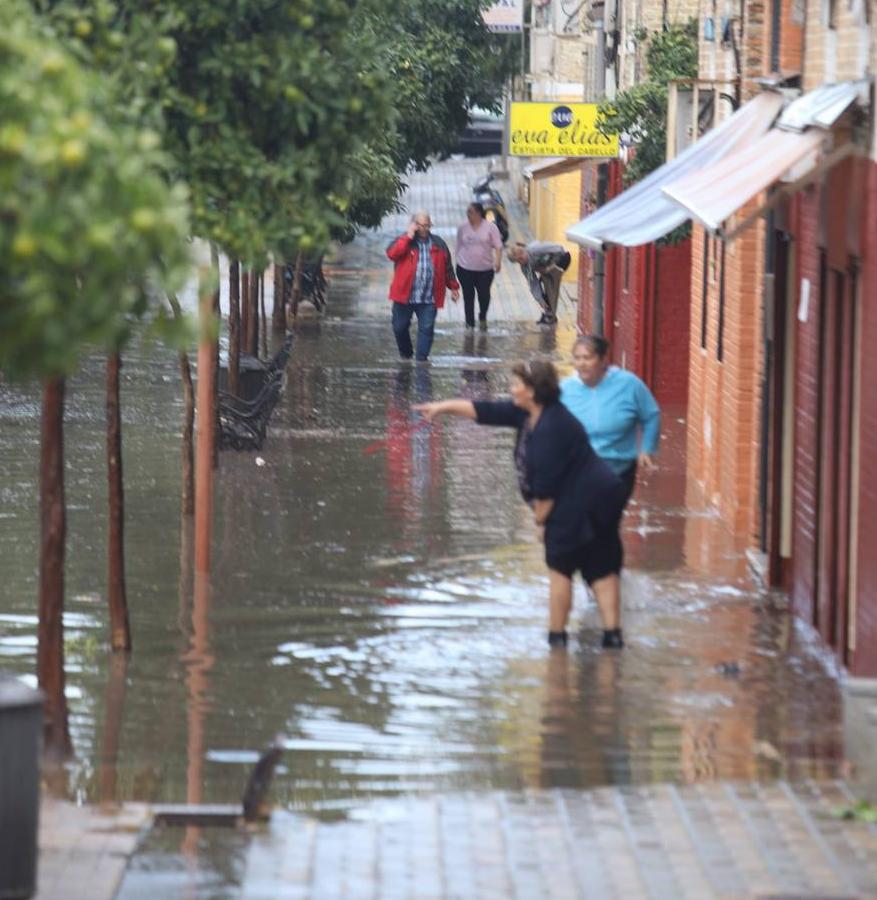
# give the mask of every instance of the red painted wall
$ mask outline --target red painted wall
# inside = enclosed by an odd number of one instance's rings
[[[794,202],[797,208],[794,214],[797,257],[796,297],[803,279],[809,279],[811,286],[808,320],[804,323],[796,320],[795,369],[794,464],[792,558],[792,603],[796,612],[811,623],[815,621],[816,558],[817,476],[818,448],[817,422],[819,398],[819,357],[820,319],[819,299],[820,257],[818,227],[820,207],[818,187],[797,194]]]
[[[820,309],[820,261],[826,236],[820,232],[824,218],[819,187],[798,194],[793,218],[797,254],[796,303],[800,303],[800,285],[803,278],[810,280],[811,290],[807,322],[796,321],[792,576],[791,596],[795,611],[818,629],[843,660],[845,654],[852,674],[877,678],[877,545],[877,460],[872,449],[877,445],[877,355],[872,351],[877,344],[877,231],[868,225],[877,217],[877,164],[869,162],[866,173],[866,200],[861,211],[862,220],[858,300],[861,312],[859,335],[860,357],[859,387],[858,530],[850,537],[855,551],[857,570],[851,585],[854,628],[849,646],[846,633],[833,633],[830,612],[844,598],[833,596],[834,584],[817,553],[817,517],[828,513],[837,498],[818,494],[819,468],[826,474],[845,462],[841,459],[820,460],[820,340],[834,340],[827,315],[836,304],[851,305],[851,296],[836,296],[832,274],[825,297],[826,309]],[[846,508],[841,510],[841,520],[846,521]]]
[[[687,403],[690,306],[689,289],[691,266],[691,244],[689,240],[673,246],[661,247],[612,248],[605,255],[604,307],[606,336],[612,342],[612,360],[637,374],[649,385],[661,405],[683,406]],[[583,249],[580,253],[578,327],[581,332],[588,333],[594,329],[594,299],[593,254]],[[581,215],[585,217],[594,211],[597,174],[595,167],[582,178]],[[623,190],[621,165],[614,162],[610,168],[608,197],[614,197]]]
[[[661,405],[683,406],[687,404],[689,376],[690,307],[689,287],[690,283],[692,244],[690,238],[673,246],[659,247],[657,251],[657,300],[654,318],[657,337],[657,352],[655,356],[652,389]]]
[[[860,443],[859,507],[858,516],[858,574],[856,590],[856,640],[850,667],[855,676],[877,677],[877,459],[873,450],[877,445],[877,355],[874,351],[877,346],[877,232],[872,224],[877,216],[877,163],[868,162],[866,174],[866,199],[862,218],[863,250],[860,297],[861,308]]]

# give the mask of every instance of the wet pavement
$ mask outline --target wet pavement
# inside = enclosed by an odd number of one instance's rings
[[[459,309],[440,319],[431,365],[411,368],[397,360],[389,324],[384,234],[367,234],[333,263],[331,305],[322,320],[304,319],[297,330],[286,386],[262,453],[223,453],[217,482],[214,568],[211,593],[192,596],[191,531],[179,513],[181,393],[175,356],[159,346],[137,346],[124,356],[123,394],[128,592],[134,647],[128,663],[109,655],[104,587],[105,486],[101,360],[90,357],[70,383],[66,425],[68,525],[66,644],[74,758],[58,791],[79,802],[118,801],[216,803],[237,801],[259,752],[280,734],[287,750],[271,794],[281,813],[270,832],[282,844],[306,820],[342,823],[397,797],[429,805],[471,793],[678,784],[835,778],[845,772],[838,673],[809,632],[791,616],[783,599],[755,589],[740,553],[723,538],[713,515],[685,508],[683,418],[668,410],[659,470],[643,480],[625,521],[624,623],[627,647],[621,654],[599,652],[597,611],[578,584],[569,652],[549,653],[545,644],[545,571],[527,511],[518,498],[511,462],[511,433],[449,420],[424,428],[409,406],[432,397],[501,395],[512,361],[543,354],[567,370],[574,332],[570,308],[557,332],[536,327],[517,271],[503,269],[503,300],[487,333],[464,333]],[[0,668],[29,676],[36,653],[38,393],[0,384]],[[258,843],[245,833],[161,828],[149,834],[131,863],[120,896],[238,896]],[[412,180],[413,205],[428,205],[444,226],[461,221],[474,164],[452,161]]]

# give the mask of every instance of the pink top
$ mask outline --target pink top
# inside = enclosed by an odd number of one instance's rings
[[[473,271],[486,271],[494,269],[494,256],[493,249],[502,249],[502,241],[500,233],[496,225],[492,222],[483,220],[475,230],[467,220],[457,229],[456,260],[458,266]]]

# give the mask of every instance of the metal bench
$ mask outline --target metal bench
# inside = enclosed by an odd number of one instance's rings
[[[262,386],[253,400],[242,399],[220,389],[218,395],[219,449],[250,450],[261,450],[264,443],[270,418],[282,391],[285,381],[285,369],[291,352],[292,338],[290,333],[281,348],[265,368]]]

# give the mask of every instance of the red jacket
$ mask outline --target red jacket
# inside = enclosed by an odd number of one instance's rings
[[[389,293],[389,300],[407,305],[412,291],[418,259],[417,241],[403,234],[387,248],[387,255],[394,263],[394,273]],[[435,304],[438,309],[443,308],[446,290],[459,290],[459,283],[454,277],[454,270],[450,252],[445,242],[439,237],[430,234],[431,245],[430,249],[434,276],[433,283]]]

